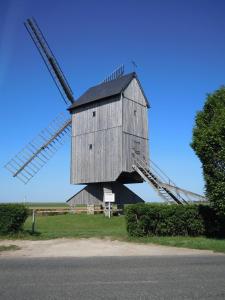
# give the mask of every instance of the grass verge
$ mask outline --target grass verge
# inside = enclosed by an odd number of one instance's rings
[[[124,216],[114,217],[110,219],[106,218],[102,215],[90,215],[82,214],[78,215],[70,214],[65,215],[45,216],[36,217],[36,221],[35,234],[31,234],[32,221],[31,217],[28,218],[24,227],[24,232],[13,235],[1,237],[4,239],[21,239],[38,240],[60,238],[89,238],[93,237],[100,238],[107,238],[139,243],[151,243],[169,246],[182,247],[196,249],[212,250],[212,251],[225,253],[225,239],[211,239],[203,237],[185,237],[181,236],[169,237],[156,237],[158,236],[139,238],[132,238],[127,236],[125,220]]]
[[[212,250],[210,251],[225,253],[225,239],[217,239],[202,237],[196,237],[174,236],[170,237],[166,236],[152,236],[154,237],[134,238],[128,238],[130,242],[146,243],[150,243],[167,246],[186,248],[202,250]]]

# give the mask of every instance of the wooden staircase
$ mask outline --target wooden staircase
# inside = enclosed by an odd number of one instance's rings
[[[187,204],[194,201],[203,202],[207,201],[206,198],[200,195],[186,190],[178,187],[176,185],[153,161],[150,161],[150,164],[145,161],[140,159],[134,152],[133,154],[134,160],[133,169],[142,177],[144,181],[151,185],[157,192],[162,199],[168,203]]]

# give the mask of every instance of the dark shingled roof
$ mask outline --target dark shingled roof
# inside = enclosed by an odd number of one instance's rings
[[[68,109],[70,111],[80,106],[93,102],[117,95],[124,91],[124,90],[129,84],[134,77],[138,80],[137,76],[135,72],[134,72],[127,74],[117,79],[112,80],[108,82],[102,83],[96,86],[90,88],[71,105]],[[148,101],[146,97],[145,97],[148,108],[149,106]],[[142,89],[143,95],[144,93]]]

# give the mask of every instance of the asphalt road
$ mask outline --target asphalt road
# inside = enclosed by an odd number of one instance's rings
[[[12,300],[53,299],[174,299],[225,299],[225,256],[219,255],[214,256],[154,257],[106,257],[90,258],[62,258],[56,259],[38,258],[0,258],[0,300]]]

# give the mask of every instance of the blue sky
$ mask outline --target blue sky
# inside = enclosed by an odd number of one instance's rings
[[[77,1],[63,1],[1,0],[0,5],[0,97],[1,101],[0,118],[1,123],[0,172],[0,202],[23,201],[24,197],[29,201],[64,201],[80,189],[80,186],[72,186],[69,182],[70,156],[70,145],[69,141],[41,171],[26,185],[11,177],[2,166],[13,156],[57,115],[66,108],[46,68],[25,29],[23,22],[27,17],[34,16],[38,22],[74,91],[75,97],[79,96],[89,87],[98,83],[117,66],[124,62],[127,73],[132,70],[131,59],[138,65],[137,73],[151,105],[149,112],[149,133],[151,158],[180,186],[202,194],[204,187],[200,162],[189,145],[191,141],[195,115],[202,108],[206,95],[225,84],[225,2],[221,0],[157,1],[146,0],[103,1],[87,0]],[[147,201],[155,201],[158,197],[147,184],[137,184],[129,187]]]

